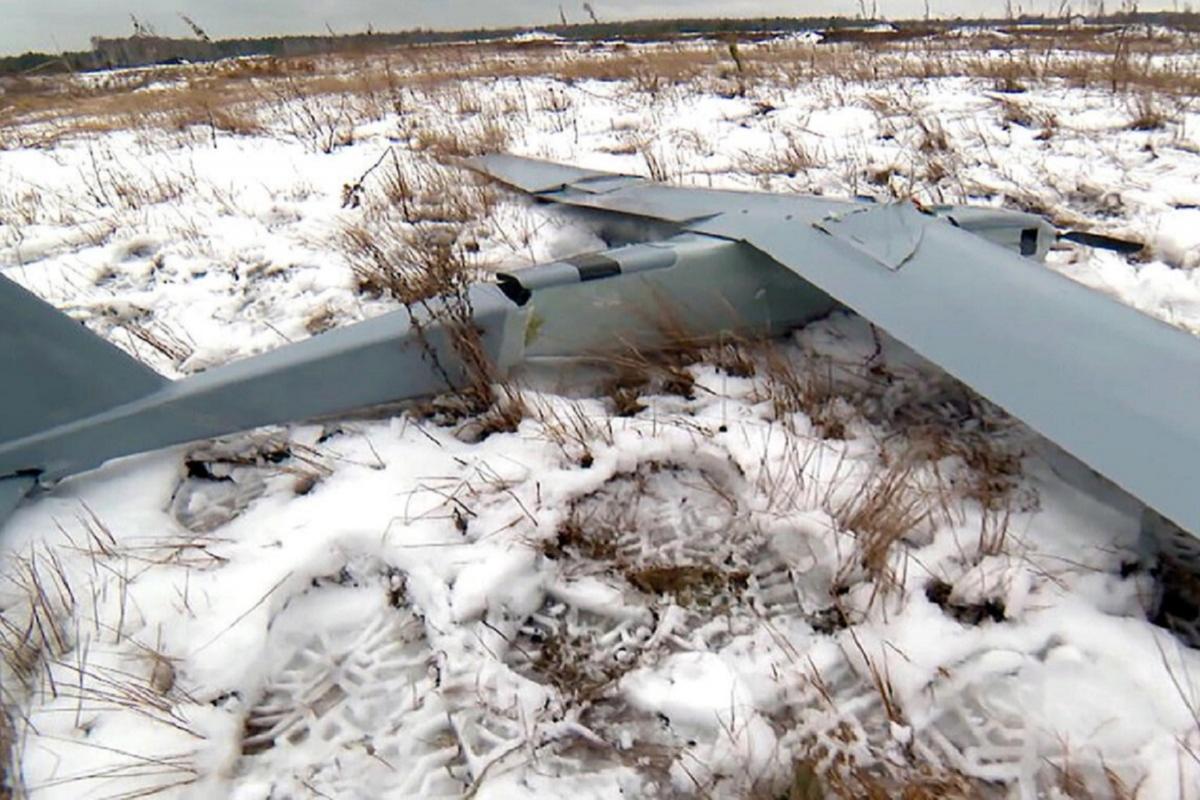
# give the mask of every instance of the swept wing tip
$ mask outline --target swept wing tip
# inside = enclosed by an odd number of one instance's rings
[[[462,166],[526,193],[535,194],[557,191],[579,182],[604,178],[617,178],[632,177],[604,171],[579,168],[549,161],[502,153],[494,153],[463,159]]]

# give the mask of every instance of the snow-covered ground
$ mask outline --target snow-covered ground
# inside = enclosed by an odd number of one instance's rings
[[[525,414],[516,428],[479,439],[474,426],[417,413],[265,431],[118,460],[26,501],[4,529],[0,596],[3,696],[13,722],[13,786],[34,798],[181,797],[772,797],[963,796],[1200,798],[1200,654],[1146,619],[1160,586],[1144,562],[1137,512],[1022,427],[856,317],[837,315],[771,344],[703,353],[693,364],[642,365],[648,384],[621,388],[533,368],[516,380]],[[553,58],[636,61],[625,76],[556,78],[511,68],[465,68],[465,79],[430,81],[420,58],[399,58],[388,89],[319,91],[265,68],[254,95],[207,108],[207,121],[164,126],[153,101],[109,126],[13,117],[0,140],[0,269],[167,375],[183,375],[392,309],[389,299],[360,291],[352,232],[398,246],[414,228],[447,235],[481,273],[604,247],[579,221],[486,186],[435,157],[498,145],[513,152],[699,186],[1013,205],[1043,211],[1060,223],[1146,242],[1144,258],[1072,248],[1052,251],[1048,266],[1196,334],[1200,327],[1200,117],[1185,99],[1036,80],[1016,95],[981,77],[848,79],[804,41],[741,47],[748,73],[713,46],[711,68],[677,83],[655,77],[680,48],[563,48]],[[166,71],[136,92],[175,93],[210,67]],[[1196,72],[1200,59],[1177,57],[1173,68]]]

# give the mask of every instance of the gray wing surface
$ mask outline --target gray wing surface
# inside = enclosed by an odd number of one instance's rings
[[[1200,453],[1200,340],[1005,249],[909,206],[861,206],[818,199],[629,184],[602,193],[588,192],[567,181],[537,195],[545,200],[679,222],[685,229],[749,244],[866,318],[999,405],[1139,499],[1194,534],[1200,534],[1200,486],[1196,468]],[[511,159],[505,165],[509,173],[520,172]],[[487,160],[475,165],[487,173]]]
[[[1135,496],[1192,532],[1200,532],[1200,498],[1196,467],[1200,449],[1200,340],[1028,260],[933,218],[914,221],[923,228],[920,243],[904,264],[891,270],[831,237],[798,248],[797,237],[777,220],[756,219],[752,229],[735,219],[719,218],[706,225],[710,233],[742,238],[881,327],[1020,419]]]
[[[558,164],[553,162],[501,154],[495,154],[468,160],[467,164],[470,168],[527,193],[538,193],[556,190],[573,184],[594,180],[607,180],[611,189],[613,179],[621,179],[628,183],[643,183],[643,179],[634,177]]]
[[[577,168],[539,160],[505,155],[488,155],[467,160],[467,166],[500,182],[546,201],[587,209],[612,212],[655,220],[679,223],[694,223],[728,211],[743,199],[766,208],[775,208],[785,214],[803,213],[815,218],[836,209],[855,207],[853,203],[815,198],[665,186],[637,177]]]
[[[167,380],[13,282],[0,275],[0,405],[0,442],[7,442],[145,396],[166,384]]]

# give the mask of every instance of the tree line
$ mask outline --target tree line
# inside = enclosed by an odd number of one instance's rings
[[[526,27],[448,31],[417,29],[389,33],[372,31],[340,35],[293,35],[212,40],[197,29],[195,38],[162,37],[144,30],[130,37],[92,38],[92,50],[57,53],[30,52],[0,58],[0,75],[63,71],[88,71],[189,61],[209,61],[242,56],[298,57],[349,51],[367,51],[382,47],[510,39],[531,29]],[[753,37],[820,29],[828,42],[858,38],[864,26],[881,21],[835,17],[775,18],[739,18],[660,19],[538,26],[540,30],[570,41],[653,41],[692,37]],[[997,26],[1062,24],[1060,18],[1025,16],[1017,18],[893,21],[896,37],[927,35],[966,23]],[[1175,12],[1120,13],[1088,20],[1093,23],[1116,25],[1139,24],[1168,26],[1186,30],[1200,30],[1200,14]]]

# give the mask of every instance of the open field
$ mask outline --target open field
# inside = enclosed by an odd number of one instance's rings
[[[609,373],[531,367],[469,407],[446,398],[392,414],[276,429],[120,460],[29,500],[6,527],[0,597],[1,772],[13,797],[480,797],[934,798],[1200,798],[1200,653],[1158,623],[1173,621],[1162,571],[1146,560],[1137,509],[1021,425],[859,318],[839,313],[776,342],[735,342],[652,357],[632,352]],[[1200,60],[1191,33],[1137,29],[974,30],[928,38],[817,44],[802,36],[746,42],[560,44],[551,39],[404,48],[302,59],[257,59],[10,80],[0,85],[0,270],[167,375],[186,375],[390,310],[437,274],[468,278],[605,247],[595,231],[563,212],[528,203],[454,166],[460,157],[503,150],[695,186],[998,205],[1042,212],[1058,224],[1144,242],[1137,258],[1070,247],[1052,251],[1047,266],[1197,335],[1200,328]]]

